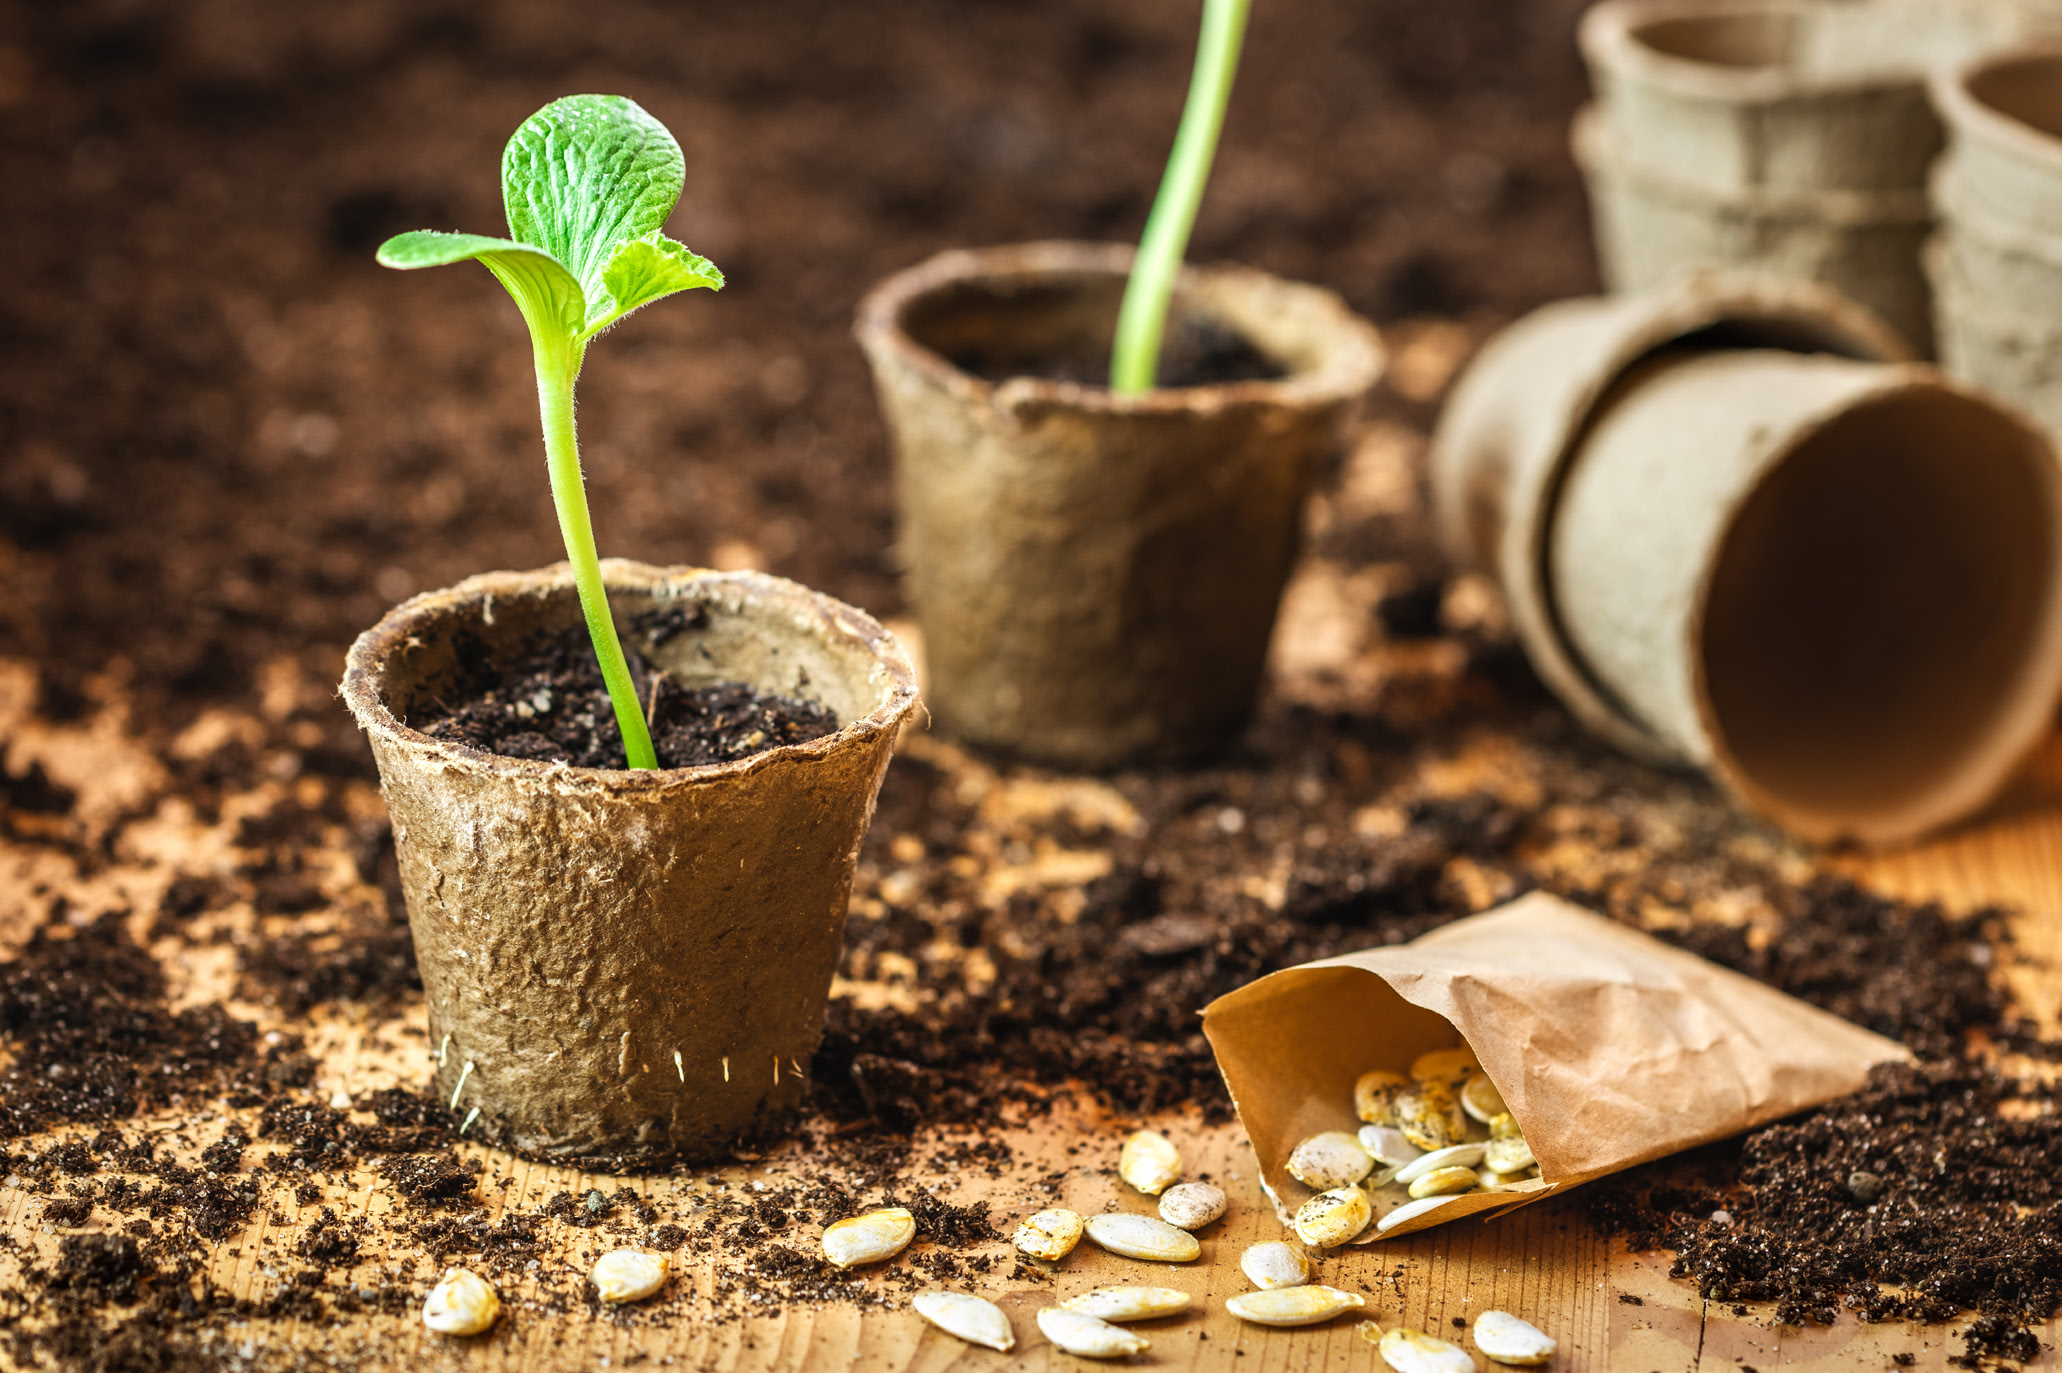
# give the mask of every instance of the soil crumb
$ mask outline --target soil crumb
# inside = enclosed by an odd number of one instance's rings
[[[461,662],[470,674],[459,701],[441,702],[438,713],[420,713],[408,722],[425,734],[507,757],[585,767],[623,769],[626,765],[621,733],[585,629],[576,625],[556,633],[538,636],[499,666],[489,661],[485,645],[475,640],[460,645]],[[734,761],[768,749],[810,742],[840,728],[835,715],[817,703],[759,690],[738,681],[686,688],[631,654],[631,668],[661,767],[676,768]]]

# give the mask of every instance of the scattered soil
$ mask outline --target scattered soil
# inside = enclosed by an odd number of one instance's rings
[[[627,767],[620,728],[584,627],[574,626],[552,634],[540,634],[503,662],[492,662],[485,645],[474,639],[460,645],[460,667],[466,679],[442,713],[424,714],[407,722],[427,735],[509,757],[583,767],[623,769]],[[632,655],[629,667],[640,699],[647,704],[647,722],[661,768],[676,768],[734,761],[769,749],[808,742],[838,730],[836,716],[822,705],[732,682],[686,688]]]

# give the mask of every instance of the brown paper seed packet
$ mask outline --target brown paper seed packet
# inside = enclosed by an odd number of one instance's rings
[[[1208,1005],[1203,1025],[1277,1208],[1290,1215],[1311,1194],[1284,1166],[1296,1143],[1320,1131],[1356,1129],[1352,1085],[1369,1069],[1404,1072],[1418,1054],[1462,1042],[1472,1049],[1530,1144],[1541,1176],[1511,1191],[1463,1195],[1380,1236],[1390,1238],[1467,1215],[1500,1212],[1631,1166],[1723,1138],[1858,1090],[1874,1065],[1911,1057],[1901,1046],[1787,995],[1553,896],[1538,892],[1491,911],[1441,927],[1406,945],[1369,949],[1272,973]]]

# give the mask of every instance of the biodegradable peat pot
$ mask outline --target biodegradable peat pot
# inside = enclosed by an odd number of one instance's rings
[[[2062,119],[2062,46],[2046,46],[2001,54],[1936,74],[1930,87],[1933,101],[1949,131],[1951,169],[1941,177],[1942,211],[1952,219],[1961,203],[1983,210],[2007,228],[2047,237],[2062,233]]]
[[[771,1132],[799,1104],[838,958],[855,861],[900,724],[918,699],[911,665],[893,638],[864,613],[779,578],[607,561],[603,571],[627,646],[686,686],[733,680],[821,703],[842,723],[831,736],[720,765],[653,771],[578,768],[509,758],[426,737],[405,722],[453,680],[461,640],[510,654],[534,633],[581,623],[567,568],[478,576],[398,606],[352,646],[341,691],[371,743],[381,772],[428,1010],[440,1098],[480,1112],[470,1133],[528,1155],[599,1160],[606,1165],[723,1156],[738,1141]]]
[[[1492,573],[1503,586],[1515,630],[1537,672],[1588,728],[1625,750],[1655,761],[1674,761],[1672,749],[1597,686],[1563,638],[1547,583],[1548,534],[1562,479],[1599,404],[1622,375],[1642,359],[1665,349],[1780,348],[1874,361],[1909,360],[1909,346],[1881,321],[1828,288],[1779,278],[1706,272],[1682,276],[1665,289],[1633,295],[1571,300],[1544,307],[1511,326],[1487,343],[1459,380],[1439,421],[1428,456],[1435,512],[1452,555]]]
[[[1331,293],[1240,268],[1185,269],[1170,312],[1169,340],[1190,324],[1235,337],[1280,369],[1281,377],[1116,396],[1101,386],[1013,373],[1055,368],[1088,378],[1102,373],[1133,252],[1122,246],[1047,243],[945,253],[885,281],[862,302],[855,330],[870,360],[895,447],[902,544],[924,642],[927,702],[940,728],[974,744],[1045,763],[1088,769],[1204,757],[1238,733],[1252,708],[1281,591],[1296,549],[1300,510],[1322,460],[1337,449],[1382,366],[1378,335]]]
[[[1927,102],[1925,72],[1934,62],[1959,60],[2012,31],[2006,13],[1932,4],[1826,4],[1821,0],[1606,0],[1584,13],[1578,35],[1604,117],[1632,163],[1675,172],[1714,191],[1923,191],[1927,168],[1943,144],[1941,125]]]
[[[1592,420],[1555,500],[1547,562],[1550,595],[1567,643],[1594,683],[1681,762],[1703,767],[1744,802],[1807,839],[1903,840],[1964,816],[1986,802],[2045,731],[2062,689],[2062,471],[2050,442],[2030,423],[1927,369],[1767,350],[1666,353],[1636,366]]]
[[[1573,150],[1589,189],[1601,274],[1608,289],[1625,293],[1654,289],[1696,265],[1738,268],[1827,285],[1874,311],[1924,349],[1930,342],[1933,326],[1930,290],[1919,264],[1934,218],[1924,190],[1882,191],[1716,190],[1679,176],[1653,170],[1626,156],[1593,109],[1579,112],[1573,131]]]

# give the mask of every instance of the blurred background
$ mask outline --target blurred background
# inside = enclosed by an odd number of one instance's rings
[[[1172,135],[1193,54],[1197,0],[764,0],[756,4],[359,2],[302,7],[249,0],[76,0],[0,10],[0,261],[0,653],[41,664],[44,713],[62,719],[101,673],[174,728],[205,703],[250,695],[259,664],[293,655],[316,680],[334,681],[345,645],[392,602],[480,570],[543,566],[561,556],[541,458],[527,340],[514,308],[483,271],[392,274],[371,256],[387,234],[421,226],[499,234],[498,153],[517,123],[552,97],[585,90],[628,94],[669,124],[687,152],[687,191],[670,231],[726,270],[728,289],[662,303],[593,348],[580,396],[592,500],[603,554],[775,570],[887,617],[900,614],[886,442],[849,324],[858,297],[883,275],[945,247],[1062,237],[1132,240],[1141,228]],[[1577,0],[1260,0],[1192,258],[1237,261],[1330,287],[1405,342],[1431,318],[1461,322],[1467,340],[1545,300],[1596,289],[1585,209],[1565,130],[1586,89],[1573,42]],[[1414,388],[1407,359],[1376,404],[1424,425],[1452,357]],[[367,763],[338,709],[333,764],[357,772]]]

